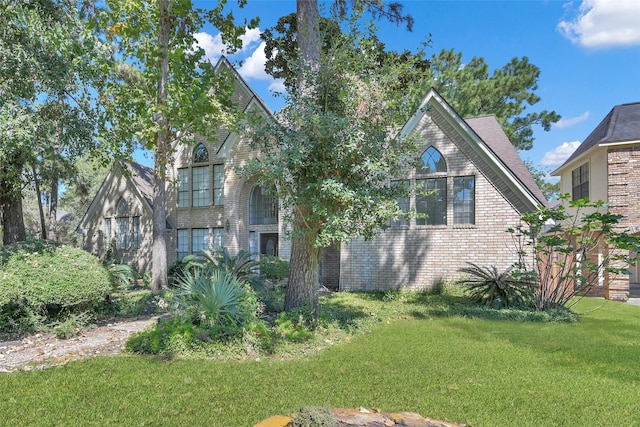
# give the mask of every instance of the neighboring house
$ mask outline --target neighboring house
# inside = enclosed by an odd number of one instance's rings
[[[153,172],[151,168],[135,163],[116,162],[112,171],[106,177],[78,226],[78,230],[83,234],[83,248],[101,258],[108,256],[118,262],[129,264],[138,271],[142,272],[151,270],[152,224]]]
[[[324,250],[321,261],[321,275],[324,286],[346,290],[378,290],[403,287],[428,288],[441,280],[459,276],[458,269],[470,262],[506,269],[518,259],[508,228],[516,225],[522,213],[534,211],[547,201],[493,115],[463,120],[433,88],[426,96],[416,114],[403,126],[402,133],[419,133],[423,143],[416,155],[422,166],[411,170],[397,183],[401,185],[417,183],[432,191],[428,196],[417,196],[399,201],[403,207],[429,216],[407,221],[393,221],[387,230],[370,242],[359,238]],[[284,238],[286,229],[278,200],[258,186],[254,178],[243,176],[237,172],[247,159],[258,155],[241,135],[220,130],[215,140],[200,140],[192,146],[176,146],[175,166],[170,172],[167,191],[168,264],[203,249],[216,249],[224,245],[232,255],[242,249],[261,255],[277,255],[288,260],[292,244]],[[233,99],[243,111],[256,111],[269,117],[273,114],[224,58],[217,66],[232,70],[237,81]],[[101,248],[95,236],[99,230],[106,234],[107,219],[114,217],[109,209],[98,209],[94,207],[84,218],[80,228],[87,231],[86,248],[96,253]],[[94,203],[101,206],[107,201],[113,208],[123,193],[140,194],[128,186],[136,183],[134,179],[114,174],[103,185]],[[139,251],[139,265],[148,266],[151,258],[147,249]],[[144,229],[148,232],[141,240],[150,239],[150,229]]]
[[[640,102],[615,106],[569,158],[552,174],[560,177],[560,192],[571,194],[573,200],[588,198],[594,201],[601,200],[605,202],[612,213],[623,215],[619,225],[633,234],[640,234]],[[640,266],[631,267],[631,276],[601,274],[599,285],[606,298],[625,301],[628,299],[630,286],[640,286]],[[601,257],[609,249],[603,246],[599,251]],[[599,254],[590,254],[595,258]],[[632,252],[631,257],[638,256]]]

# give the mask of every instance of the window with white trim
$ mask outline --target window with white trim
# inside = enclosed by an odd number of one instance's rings
[[[209,206],[209,166],[202,166],[198,167],[192,167],[192,206],[196,207]]]
[[[190,189],[189,168],[182,168],[178,170],[178,208],[185,208],[189,207],[189,195]]]

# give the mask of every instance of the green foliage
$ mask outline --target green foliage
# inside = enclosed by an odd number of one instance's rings
[[[211,270],[196,269],[193,273],[187,272],[177,280],[178,294],[182,298],[187,315],[196,323],[203,322],[212,325],[216,323],[235,323],[243,321],[242,300],[247,290],[240,281],[228,271],[215,269]]]
[[[307,341],[314,336],[312,328],[313,322],[313,315],[309,310],[301,309],[297,309],[289,312],[281,312],[275,320],[274,332],[279,336],[284,339],[291,342],[300,342]]]
[[[295,416],[293,420],[293,427],[338,427],[338,422],[330,409],[323,407],[313,407],[305,406],[295,411]]]
[[[136,272],[133,268],[128,265],[124,264],[110,264],[106,266],[107,270],[111,275],[115,285],[122,288],[129,288],[133,286],[138,276]]]
[[[539,102],[541,98],[534,93],[538,88],[540,69],[529,61],[528,57],[514,58],[502,67],[494,70],[493,74],[489,76],[489,66],[483,58],[474,57],[469,61],[462,61],[462,54],[451,49],[433,55],[430,61],[430,75],[425,87],[435,87],[439,92],[455,109],[463,117],[472,117],[489,114],[495,115],[512,144],[519,150],[530,150],[533,145],[533,126],[538,125],[547,131],[562,117],[554,111],[525,112],[528,106],[532,106]]]
[[[279,257],[275,256],[266,256],[262,255],[259,263],[260,269],[260,275],[263,279],[276,280],[281,280],[287,278],[289,274],[289,262]]]
[[[30,241],[0,247],[0,329],[12,329],[14,325],[21,329],[27,326],[35,327],[37,315],[54,319],[67,314],[90,310],[103,301],[113,291],[110,275],[95,257],[81,250],[46,241]]]
[[[571,202],[569,194],[559,196],[563,203],[553,208],[543,207],[538,211],[523,215],[521,224],[506,231],[512,234],[519,260],[515,267],[522,276],[533,277],[537,284],[535,294],[535,307],[540,310],[570,306],[577,301],[576,296],[584,295],[597,284],[601,274],[628,274],[628,266],[633,265],[637,260],[630,258],[630,253],[640,253],[640,237],[631,234],[619,224],[623,216],[610,212],[603,201],[590,202],[587,198]],[[602,255],[599,259],[597,253]]]
[[[486,306],[491,306],[496,308],[529,305],[531,301],[534,286],[532,282],[521,276],[511,268],[503,272],[499,272],[495,266],[486,267],[482,267],[472,263],[467,263],[468,267],[464,267],[458,270],[466,275],[458,282],[469,290],[472,299],[482,303]]]

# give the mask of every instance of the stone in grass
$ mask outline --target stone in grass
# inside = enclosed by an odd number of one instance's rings
[[[383,413],[376,410],[369,410],[365,408],[354,409],[348,408],[335,408],[330,410],[336,421],[335,427],[392,427],[396,426],[401,427],[464,427],[464,424],[457,424],[423,417],[416,413],[407,412],[389,413]],[[290,416],[273,416],[262,422],[255,425],[254,427],[293,427],[298,414],[293,414]],[[300,412],[305,412],[303,408]]]

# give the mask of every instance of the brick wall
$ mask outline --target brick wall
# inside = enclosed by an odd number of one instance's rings
[[[517,210],[487,177],[486,165],[478,158],[471,159],[465,152],[472,152],[459,135],[440,117],[433,113],[425,115],[420,124],[421,136],[425,141],[422,151],[432,144],[444,156],[447,163],[448,208],[447,209],[447,226],[417,226],[414,219],[408,227],[390,228],[370,242],[357,238],[342,246],[341,257],[340,288],[344,290],[380,290],[404,287],[419,289],[430,288],[441,279],[451,279],[459,276],[458,270],[468,262],[473,262],[482,266],[495,265],[500,269],[505,269],[517,260],[510,234],[505,230],[518,224],[520,215]],[[475,225],[453,226],[453,176],[474,175],[476,180],[475,197]],[[412,199],[411,208],[416,207]]]
[[[625,229],[635,233],[640,232],[640,146],[615,149],[609,149],[607,153],[608,177],[607,199],[610,211],[624,216],[619,223],[620,229]],[[619,275],[607,274],[605,281],[605,297],[609,299],[627,301],[629,294],[629,277],[625,275]]]

